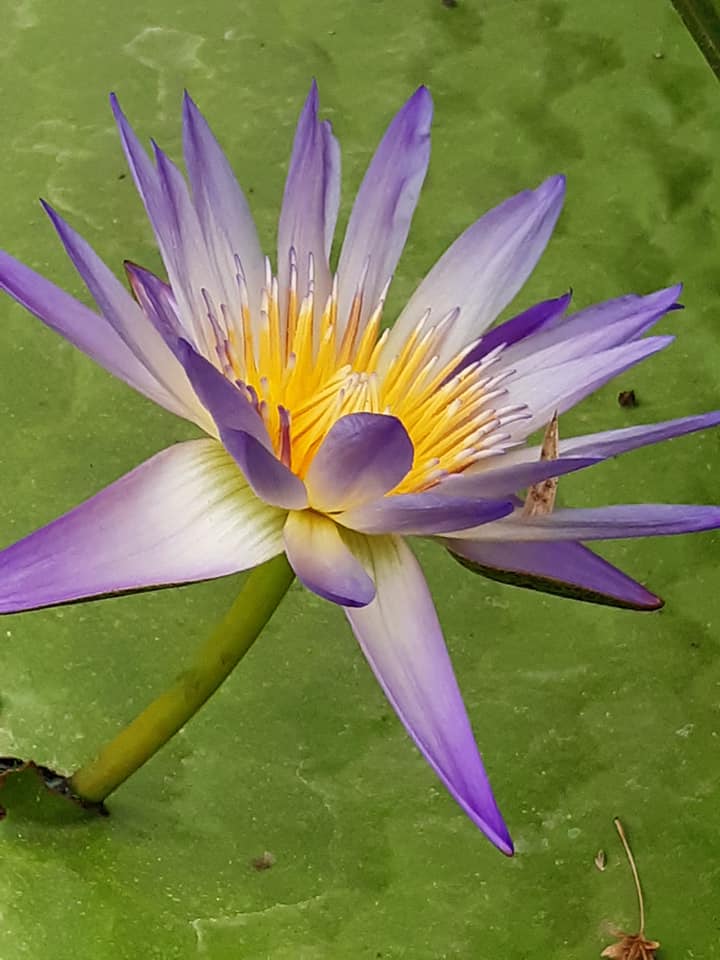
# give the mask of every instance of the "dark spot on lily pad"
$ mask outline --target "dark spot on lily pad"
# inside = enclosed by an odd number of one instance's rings
[[[42,823],[57,825],[85,820],[89,816],[108,816],[109,812],[104,804],[86,801],[73,792],[70,786],[69,778],[45,766],[16,757],[0,757],[0,820],[4,819],[11,813]]]

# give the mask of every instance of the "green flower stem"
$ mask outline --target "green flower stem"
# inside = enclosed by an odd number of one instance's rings
[[[69,786],[77,796],[86,801],[96,803],[101,802],[156,753],[198,710],[223,682],[246,653],[265,626],[293,581],[294,575],[284,554],[254,569],[249,575],[232,606],[218,626],[197,652],[192,663],[179,675],[174,684],[154,701],[109,743],[100,752],[92,761],[78,769],[69,780]]]

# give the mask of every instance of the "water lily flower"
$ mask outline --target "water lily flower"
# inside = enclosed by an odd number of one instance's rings
[[[617,298],[572,314],[569,294],[539,304],[489,330],[520,289],[543,252],[561,210],[566,182],[558,175],[501,203],[467,229],[423,280],[390,329],[383,329],[383,303],[406,238],[429,161],[432,101],[421,86],[392,120],[358,190],[334,274],[329,261],[339,203],[340,153],[329,123],[318,119],[318,93],[314,83],[300,115],[279,219],[276,274],[261,251],[248,205],[209,126],[188,95],[183,104],[183,147],[188,180],[157,145],[149,158],[113,96],[112,106],[129,166],[155,233],[167,274],[166,281],[131,262],[125,265],[132,295],[58,212],[43,205],[97,306],[96,313],[7,254],[0,253],[0,285],[22,305],[115,375],[152,400],[198,426],[207,436],[168,447],[73,510],[0,552],[0,612],[8,613],[111,594],[219,577],[256,566],[283,552],[304,587],[342,607],[373,672],[420,751],[463,810],[503,852],[512,853],[512,843],[491,791],[421,569],[405,537],[432,537],[466,563],[484,572],[631,608],[654,609],[661,600],[584,546],[584,541],[701,531],[720,526],[720,509],[712,506],[637,505],[527,513],[518,494],[529,487],[636,448],[719,424],[719,412],[560,440],[556,458],[544,460],[528,438],[611,378],[668,346],[673,337],[643,335],[677,305],[680,287]]]

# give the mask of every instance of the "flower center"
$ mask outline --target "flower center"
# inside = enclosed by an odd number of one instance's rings
[[[337,277],[321,314],[316,310],[312,259],[309,264],[307,294],[301,299],[298,295],[298,273],[294,254],[291,250],[289,287],[284,304],[280,301],[277,282],[266,261],[266,280],[262,295],[259,320],[251,316],[244,278],[238,263],[241,309],[239,322],[233,320],[224,307],[217,311],[204,291],[214,339],[214,349],[222,372],[244,391],[263,418],[278,457],[302,478],[329,430],[340,417],[357,412],[383,413],[397,417],[406,429],[415,449],[412,469],[393,493],[417,492],[429,488],[445,476],[460,472],[483,458],[503,452],[509,438],[502,428],[523,416],[525,407],[494,406],[506,394],[501,384],[512,371],[494,374],[490,371],[500,357],[500,347],[478,361],[462,367],[462,361],[478,343],[473,343],[444,364],[440,362],[440,349],[452,323],[457,319],[457,309],[435,323],[427,310],[401,348],[378,372],[379,359],[386,360],[388,330],[381,332],[384,292],[362,327],[363,291],[361,283],[344,324],[338,316]]]

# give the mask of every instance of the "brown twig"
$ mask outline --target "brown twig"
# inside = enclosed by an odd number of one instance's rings
[[[613,821],[622,843],[633,875],[639,908],[640,930],[640,935],[644,938],[645,926],[645,915],[643,895],[636,863],[620,819],[616,817]]]

